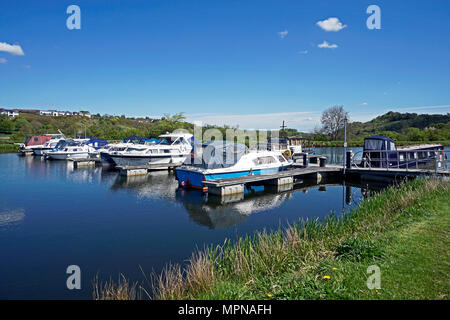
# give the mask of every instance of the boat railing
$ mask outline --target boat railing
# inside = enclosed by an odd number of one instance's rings
[[[445,171],[450,169],[449,156],[450,151],[446,150],[415,149],[413,150],[371,150],[359,151],[354,154],[351,152],[351,159],[350,163],[351,167],[372,169],[377,168],[382,168],[387,170],[392,169],[422,169],[425,164],[427,168],[437,171]]]

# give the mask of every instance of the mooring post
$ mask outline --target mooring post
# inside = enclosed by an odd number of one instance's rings
[[[308,158],[307,153],[303,153],[303,164],[306,168],[308,165]]]
[[[349,169],[351,168],[351,164],[353,155],[352,150],[350,150],[346,152],[346,164],[344,170],[344,174],[345,172],[345,168]]]

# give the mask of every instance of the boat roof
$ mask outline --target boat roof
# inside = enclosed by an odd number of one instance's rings
[[[123,141],[133,141],[144,142],[148,139],[147,138],[136,136],[129,136],[131,137],[127,137],[122,140]]]
[[[100,139],[91,139],[85,142],[84,143],[86,144],[95,143],[108,144],[108,141]]]
[[[395,142],[394,140],[386,136],[369,136],[371,137],[366,137],[365,140],[367,139],[382,140]]]
[[[246,150],[247,148],[244,144],[227,141],[217,140],[213,141],[210,141],[202,143],[202,147],[207,147],[211,146],[215,148],[220,148],[225,149],[232,148]]]
[[[193,135],[189,133],[168,133],[166,134],[160,135],[159,138],[164,138],[181,137],[189,138]]]

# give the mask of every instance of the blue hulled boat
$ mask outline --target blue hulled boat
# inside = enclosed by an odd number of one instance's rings
[[[249,152],[246,146],[242,144],[223,141],[214,141],[203,144],[200,151],[186,163],[176,170],[176,177],[181,187],[189,187],[206,190],[202,183],[204,180],[215,179],[225,179],[251,175],[268,174],[288,169],[292,165],[292,161],[285,158],[280,151],[253,151]]]

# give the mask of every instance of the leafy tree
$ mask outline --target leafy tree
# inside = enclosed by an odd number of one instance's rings
[[[1,116],[0,117],[0,132],[9,134],[13,132],[15,128],[14,123],[9,119],[7,115],[3,115]]]

